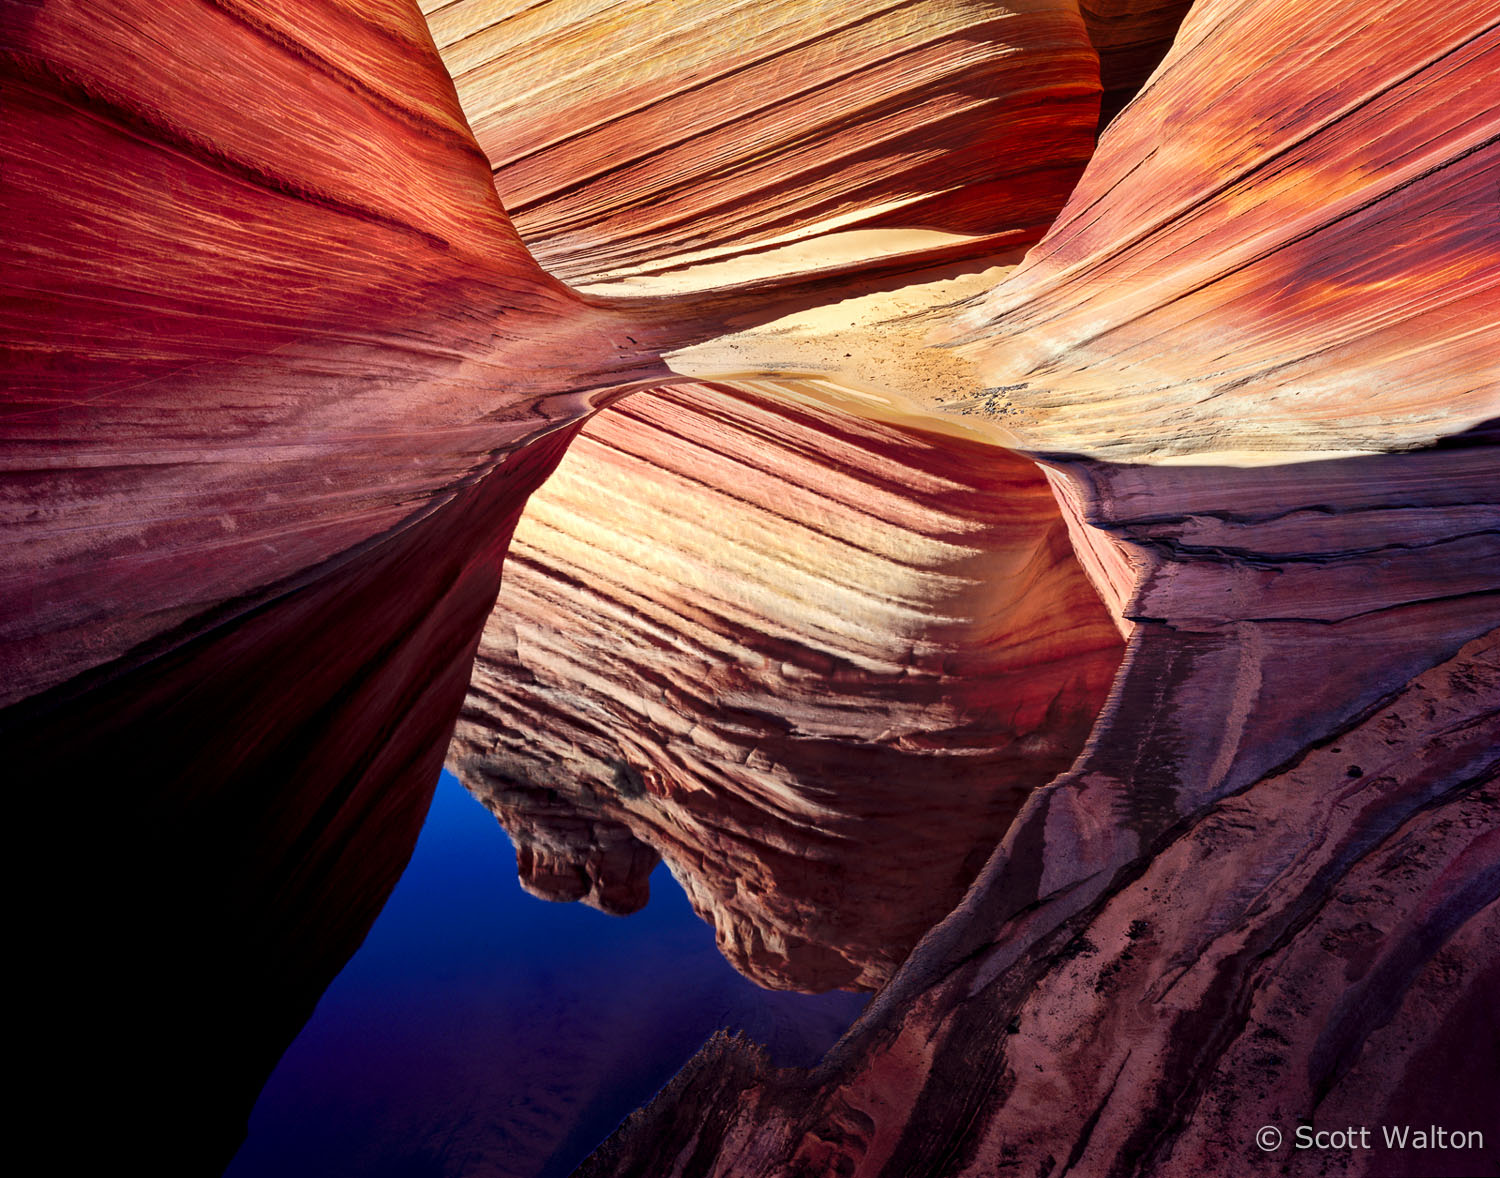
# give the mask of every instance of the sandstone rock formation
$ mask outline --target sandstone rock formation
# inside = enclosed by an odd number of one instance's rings
[[[907,964],[918,993],[899,985],[813,1073],[768,1071],[746,1047],[718,1041],[661,1097],[600,1150],[581,1173],[994,1175],[1001,1172],[1164,1175],[1227,1172],[1461,1174],[1492,1168],[1496,1024],[1491,999],[1497,975],[1494,849],[1500,736],[1500,645],[1492,633],[1411,680],[1345,728],[1155,840],[1151,857],[1063,925],[1022,910],[1005,919],[1005,889],[988,877]],[[1436,1124],[1485,1129],[1491,1147],[1436,1156],[1397,1152],[1262,1154],[1253,1141],[1258,1126],[1280,1126],[1289,1141],[1297,1124]],[[1005,844],[1010,860],[1042,869],[1057,851],[1024,824]],[[950,939],[967,935],[974,952],[960,959]]]
[[[977,366],[976,381],[1011,410],[1027,448],[1130,459],[1205,451],[1382,451],[1426,445],[1500,415],[1495,388],[1500,365],[1490,337],[1500,277],[1495,245],[1496,108],[1488,99],[1500,41],[1492,6],[1477,2],[1450,5],[1436,22],[1404,2],[1362,9],[1206,0],[1194,5],[1168,58],[1146,91],[1110,126],[1065,212],[1016,273],[961,318],[961,349]]]
[[[407,856],[467,690],[455,761],[516,831],[529,886],[622,912],[639,905],[655,854],[670,861],[738,964],[775,985],[882,985],[861,1024],[812,1072],[773,1072],[750,1049],[720,1040],[585,1167],[589,1174],[1195,1174],[1247,1166],[1258,1125],[1443,1118],[1467,1128],[1495,1103],[1497,650],[1500,604],[1494,85],[1500,33],[1487,6],[1198,0],[1172,38],[1181,5],[1041,0],[1014,5],[759,6],[450,3],[422,16],[407,2],[59,0],[3,6],[6,379],[0,428],[0,754],[23,789],[17,829],[37,848],[16,940],[36,1032],[18,1070],[72,1139],[85,1093],[88,1164],[148,1155],[159,1172],[203,1172],[232,1147],[257,1084],[372,920]],[[1048,230],[1016,270],[965,294],[931,280],[890,295],[894,270],[965,258],[970,280]],[[1262,1158],[1289,1171],[1405,1172],[1410,1157]],[[521,509],[578,436],[577,449],[521,525]],[[1091,156],[1102,60],[1108,125]],[[585,298],[558,280],[609,286],[618,301]],[[520,531],[499,613],[500,563]]]
[[[1101,131],[1137,93],[1168,51],[1184,17],[1192,6],[1191,0],[1080,0],[1080,8],[1090,40],[1099,55],[1101,95],[1100,125]]]
[[[1449,1157],[1257,1151],[1257,1127],[1418,1122],[1488,1129],[1500,1029],[1485,997],[1497,978],[1497,802],[1500,465],[1491,430],[1500,402],[1484,327],[1496,314],[1493,113],[1477,93],[1496,68],[1495,30],[1478,6],[1461,6],[1434,23],[1406,4],[1356,16],[1312,6],[1197,3],[1153,83],[1112,125],[1059,223],[1010,278],[957,314],[955,379],[973,389],[959,409],[996,421],[1019,446],[1045,453],[1082,562],[1132,629],[1119,679],[1078,763],[1031,797],[965,900],[918,947],[844,1042],[812,1074],[770,1073],[749,1049],[720,1041],[584,1167],[584,1174],[1193,1174],[1270,1167],[1289,1173],[1462,1173],[1495,1166],[1499,1142]],[[1248,82],[1237,62],[1259,36],[1267,65]],[[1314,102],[1285,100],[1312,72],[1326,89]]]
[[[971,440],[859,417],[809,401],[793,380],[740,389],[693,384],[634,395],[591,420],[519,526],[449,762],[462,781],[492,805],[517,842],[523,878],[558,859],[558,822],[575,834],[578,881],[600,890],[598,828],[622,824],[667,861],[735,966],[764,985],[810,989],[878,986],[920,936],[957,901],[1029,792],[1072,762],[1096,716],[1119,661],[1121,637],[1075,560],[1052,493],[1033,463]],[[622,877],[639,870],[637,857],[616,858]]]
[[[399,5],[361,17],[333,4],[319,17],[274,5],[200,4],[168,11],[123,1],[99,6],[62,3],[7,8],[7,190],[14,230],[3,243],[13,291],[3,326],[14,347],[7,367],[6,432],[9,560],[0,598],[8,670],[0,702],[13,703],[236,601],[243,607],[338,554],[410,526],[495,465],[500,455],[588,412],[591,386],[620,384],[635,361],[620,318],[586,307],[534,264],[505,218],[419,16]]]
[[[405,5],[117,3],[6,4],[0,12],[4,54],[5,374],[0,450],[5,559],[0,566],[0,743],[10,780],[22,786],[17,828],[36,851],[15,951],[34,979],[28,1007],[46,1036],[21,1058],[42,1112],[68,1112],[89,1092],[92,1163],[147,1156],[161,1172],[198,1171],[233,1147],[258,1084],[378,910],[408,855],[432,789],[517,511],[602,391],[661,367],[636,355],[620,316],[587,307],[536,267],[508,224],[419,13]]]
[[[1098,109],[1098,64],[1074,0],[982,6],[953,0],[746,3],[577,0],[540,4],[424,0],[423,7],[480,145],[496,170],[496,186],[523,236],[546,268],[570,282],[658,290],[670,283],[709,287],[785,275],[827,274],[894,258],[925,260],[984,252],[1036,240],[1062,204],[1091,150]]]

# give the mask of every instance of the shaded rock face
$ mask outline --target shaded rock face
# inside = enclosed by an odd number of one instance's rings
[[[114,1],[6,5],[0,15],[7,110],[0,142],[11,225],[4,241],[6,373],[0,451],[5,562],[0,574],[0,752],[17,781],[42,783],[84,767],[102,786],[28,791],[17,819],[42,859],[26,886],[47,899],[24,920],[18,956],[38,964],[31,1007],[51,1039],[24,1052],[42,1113],[72,1108],[80,1084],[110,1093],[91,1112],[99,1160],[140,1153],[164,1172],[202,1172],[234,1148],[257,1084],[371,922],[409,853],[462,697],[517,511],[566,446],[574,425],[619,392],[671,378],[656,349],[708,329],[681,305],[653,316],[585,303],[535,264],[500,207],[490,172],[418,11],[408,4],[224,2],[164,6]],[[1083,158],[1093,101],[1077,19],[1058,5],[1021,21],[1045,47],[1056,32],[1066,119],[1034,130],[1036,176],[1015,184],[1018,213],[993,231],[1033,239],[1060,204]],[[638,904],[650,855],[598,817],[583,841],[562,823],[536,834],[525,870],[533,887],[623,910]],[[173,1109],[171,1142],[162,1142],[160,1109]],[[150,1060],[161,1081],[142,1082],[138,1061]],[[888,191],[865,183],[854,203]],[[98,962],[122,963],[100,984]]]
[[[779,0],[775,4],[682,0],[670,4],[581,0],[543,4],[425,0],[424,9],[476,136],[496,171],[496,187],[525,239],[548,269],[573,283],[644,281],[691,265],[720,264],[719,282],[791,271],[831,272],[879,259],[981,252],[1035,241],[1061,205],[1089,154],[1098,110],[1098,62],[1073,0],[995,6],[936,0],[899,4],[859,0],[834,6],[812,0]]]
[[[232,1152],[258,1085],[378,912],[417,838],[519,507],[565,448],[571,425],[638,361],[615,348],[612,316],[586,307],[532,262],[505,217],[419,13],[406,5],[61,3],[0,8],[6,114],[3,121],[5,382],[0,431],[0,743],[27,860],[15,946],[32,1019],[20,1037],[31,1102],[20,1117],[94,1163],[141,1155],[162,1173],[203,1173]],[[89,1130],[76,1125],[83,1090]]]
[[[37,791],[18,800],[18,828],[27,831],[26,905],[14,929],[35,1024],[19,1036],[40,1124],[77,1115],[71,1092],[81,1081],[111,1097],[90,1111],[90,1135],[73,1152],[84,1157],[155,1147],[161,1173],[209,1173],[233,1154],[258,1089],[331,980],[360,943],[405,866],[422,825],[519,506],[510,500],[541,481],[568,441],[566,434],[529,449],[495,478],[470,489],[425,524],[348,560],[324,577],[136,666],[81,680],[0,713],[7,770]],[[161,1109],[175,1117],[169,1140],[162,1141]]]
[[[0,704],[23,699],[176,630],[265,598],[329,559],[409,526],[495,467],[500,456],[589,411],[588,373],[629,367],[611,317],[586,307],[535,266],[506,219],[418,13],[396,4],[360,16],[333,4],[304,19],[274,6],[153,6],[121,3],[8,5],[3,16],[7,71],[6,182],[14,229],[2,244],[14,295],[3,311],[8,353],[4,429],[7,564],[0,578],[0,634],[7,669]]]
[[[1055,1173],[1065,1160],[1080,1173],[1189,1174],[1253,1166],[1260,1126],[1330,1125],[1437,1124],[1484,1131],[1488,1147],[1439,1156],[1379,1150],[1339,1155],[1286,1149],[1275,1161],[1292,1173],[1477,1173],[1493,1166],[1496,1017],[1488,998],[1496,979],[1496,750],[1500,743],[1500,639],[1492,632],[1400,686],[1296,757],[1154,838],[1140,869],[1087,886],[1093,901],[1044,900],[1039,913],[1063,904],[1075,914],[1060,924],[1025,909],[999,881],[1009,867],[1063,851],[1047,842],[1067,829],[1044,821],[1045,798],[1085,781],[1091,759],[1034,801],[969,899],[927,939],[852,1035],[814,1073],[769,1073],[744,1049],[718,1044],[586,1164],[581,1173],[820,1174],[932,1174]],[[685,1141],[696,1116],[711,1126],[711,1143],[663,1168],[662,1140]],[[711,1096],[704,1111],[693,1094],[700,1083]]]
[[[1099,56],[1101,95],[1100,125],[1101,131],[1137,93],[1168,51],[1179,27],[1192,5],[1191,0],[1081,0],[1080,8],[1089,37]]]
[[[591,421],[520,524],[449,759],[457,775],[492,806],[517,842],[523,877],[552,860],[557,809],[572,807],[579,862],[595,856],[601,820],[621,823],[668,862],[736,967],[764,985],[809,989],[878,986],[929,926],[952,907],[1030,790],[1070,764],[1093,723],[1118,664],[1122,638],[1073,557],[1054,497],[1033,463],[987,446],[794,401],[796,382],[747,389],[695,385],[636,394]],[[638,857],[622,856],[621,872],[638,870]]]

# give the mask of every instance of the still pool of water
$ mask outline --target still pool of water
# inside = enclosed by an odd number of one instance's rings
[[[445,771],[410,865],[359,952],[329,988],[308,1024],[280,1062],[253,1111],[248,1137],[225,1178],[432,1178],[476,1174],[510,1178],[563,1178],[626,1115],[661,1087],[716,1029],[738,1029],[766,1046],[778,1065],[808,1065],[819,1058],[861,1011],[866,996],[838,993],[815,996],[764,991],[734,971],[716,951],[712,929],[697,917],[665,865],[652,874],[652,902],[631,918],[610,917],[579,905],[546,903],[524,893],[516,880],[513,849],[491,815]]]

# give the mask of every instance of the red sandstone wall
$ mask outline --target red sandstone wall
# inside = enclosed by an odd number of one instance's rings
[[[740,259],[746,276],[793,268],[824,272],[886,255],[920,257],[945,245],[973,254],[1035,240],[1060,207],[1091,149],[1098,106],[1098,63],[1073,0],[1050,0],[1011,7],[924,0],[908,4],[782,0],[774,4],[684,0],[672,4],[578,0],[538,5],[461,2],[426,5],[434,34],[508,210],[543,264],[570,282],[618,281],[702,262]],[[762,255],[771,247],[871,230],[926,230],[929,238],[871,237],[779,262]]]
[[[1500,308],[1500,250],[1494,204],[1500,119],[1490,98],[1500,44],[1489,4],[1450,4],[1437,19],[1418,5],[1397,2],[1360,7],[1206,0],[1195,5],[1154,82],[1108,130],[1062,215],[1022,267],[961,321],[982,382],[1036,415],[1023,444],[1121,459],[1210,450],[1387,450],[1424,444],[1500,415],[1497,359],[1488,334]]]

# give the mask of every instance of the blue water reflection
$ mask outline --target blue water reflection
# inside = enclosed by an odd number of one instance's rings
[[[565,1176],[624,1116],[662,1086],[716,1028],[738,1028],[767,1046],[778,1065],[813,1063],[856,1017],[866,997],[839,993],[811,996],[764,991],[738,974],[717,954],[711,928],[697,918],[664,865],[653,874],[651,904],[629,918],[609,917],[579,905],[546,903],[524,893],[517,884],[512,850],[491,815],[445,771],[411,863],[361,950],[330,987],[308,1025],[282,1060],[253,1111],[248,1138],[226,1177],[419,1178],[480,1173],[517,1178]]]

